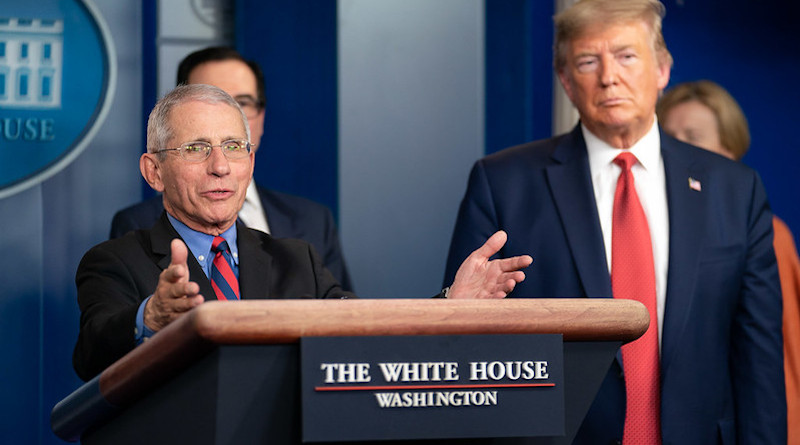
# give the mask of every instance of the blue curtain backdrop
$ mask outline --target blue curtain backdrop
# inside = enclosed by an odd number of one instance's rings
[[[508,0],[485,3],[485,89],[485,123],[486,127],[485,142],[485,153],[489,154],[508,147],[529,141],[550,137],[552,128],[552,106],[551,101],[553,90],[552,54],[549,50],[553,43],[552,18],[554,11],[552,2],[544,2],[533,0]]]
[[[235,12],[237,23],[236,47],[244,56],[257,61],[264,72],[267,103],[264,132],[255,167],[254,178],[260,184],[278,190],[306,197],[326,205],[337,215],[338,206],[337,147],[337,6],[334,0],[311,0],[307,1],[277,0],[265,2],[257,0],[237,0]]]
[[[667,13],[664,23],[664,33],[667,44],[675,60],[670,86],[681,82],[702,79],[713,80],[727,89],[740,104],[749,122],[752,141],[750,151],[742,161],[759,171],[765,184],[774,213],[786,221],[796,238],[800,235],[800,209],[796,196],[800,188],[796,181],[800,174],[800,143],[795,133],[800,116],[797,106],[800,101],[800,91],[797,87],[797,74],[800,69],[800,47],[797,43],[797,31],[800,3],[781,0],[764,0],[757,2],[745,0],[665,0]]]

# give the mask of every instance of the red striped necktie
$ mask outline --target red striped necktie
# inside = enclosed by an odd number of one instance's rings
[[[211,269],[211,283],[218,300],[240,300],[238,280],[231,266],[232,260],[228,244],[223,237],[216,236],[212,242],[211,251],[215,253]]]
[[[660,378],[654,260],[648,223],[637,194],[631,167],[638,161],[632,153],[624,152],[613,161],[622,168],[615,193],[612,228],[612,258],[611,279],[614,298],[632,299],[642,302],[650,313],[650,325],[645,334],[637,340],[622,346],[622,352],[626,389],[626,412],[623,441],[623,445],[661,444],[660,419]]]

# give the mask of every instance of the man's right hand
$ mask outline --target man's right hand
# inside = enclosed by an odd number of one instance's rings
[[[174,239],[171,243],[171,264],[160,274],[158,284],[154,293],[147,303],[144,310],[144,322],[147,327],[156,332],[163,328],[184,313],[204,302],[203,296],[199,294],[200,289],[198,284],[189,280],[189,274],[187,262],[188,254],[188,249],[181,239]]]

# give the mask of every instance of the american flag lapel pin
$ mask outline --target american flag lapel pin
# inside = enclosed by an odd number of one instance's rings
[[[689,176],[688,181],[689,188],[695,191],[700,192],[701,190],[701,182]]]

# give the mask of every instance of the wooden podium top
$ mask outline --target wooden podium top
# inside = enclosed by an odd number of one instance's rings
[[[173,331],[182,330],[217,344],[261,344],[292,343],[305,336],[362,336],[545,333],[562,333],[566,341],[597,340],[614,340],[629,341],[642,335],[649,325],[649,316],[640,303],[630,300],[596,299],[512,299],[490,300],[402,299],[346,299],[342,300],[253,300],[237,302],[209,302],[202,305],[177,322]]]
[[[142,391],[139,383],[147,385],[156,376],[183,368],[217,344],[276,344],[297,342],[301,337],[346,336],[516,334],[561,333],[565,341],[631,341],[642,335],[650,324],[646,308],[639,302],[627,300],[581,298],[577,299],[512,299],[490,300],[402,299],[276,300],[253,300],[233,302],[211,301],[197,307],[109,367],[100,377],[100,390],[113,405]]]
[[[649,316],[645,307],[637,301],[593,298],[569,299],[519,299],[493,300],[397,299],[279,300],[252,300],[232,302],[207,302],[189,312],[113,364],[96,378],[78,389],[55,407],[51,416],[54,431],[62,438],[71,437],[81,433],[89,420],[80,418],[79,411],[93,411],[82,401],[98,393],[103,402],[112,407],[124,407],[188,367],[219,344],[281,344],[297,342],[301,337],[344,336],[468,335],[475,334],[562,334],[564,341],[614,341],[629,342],[641,336],[648,328]]]

